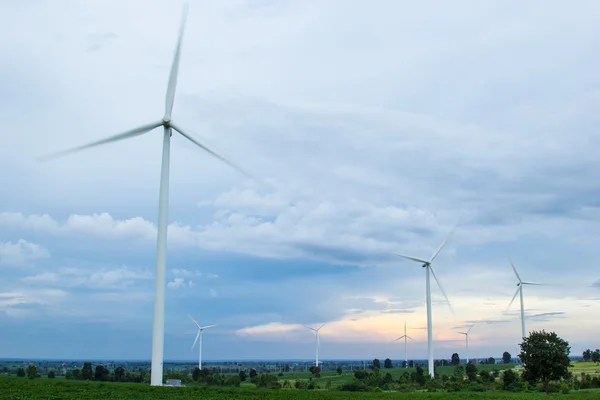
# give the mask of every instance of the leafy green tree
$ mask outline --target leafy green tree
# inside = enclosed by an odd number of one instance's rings
[[[409,362],[409,367],[412,368],[414,367],[414,362],[415,361],[411,360]]]
[[[583,361],[589,362],[590,361],[591,361],[592,356],[592,352],[589,348],[582,353]]]
[[[321,368],[317,366],[311,366],[309,369],[309,370],[312,374],[312,375],[316,377],[320,377]]]
[[[30,379],[35,379],[37,376],[37,367],[35,366],[36,365],[30,364],[27,369],[27,377]]]
[[[287,373],[288,372],[289,372],[291,367],[290,366],[289,364],[285,364],[283,370],[283,371]]]
[[[488,361],[488,364],[495,364],[496,362],[495,358],[493,357],[489,357],[487,361]]]
[[[92,380],[94,375],[92,370],[92,366],[91,362],[85,362],[81,371],[81,379],[86,380]]]
[[[477,376],[477,368],[474,363],[469,362],[466,366],[465,370],[467,377],[469,381],[473,382],[476,380]]]
[[[415,379],[418,384],[422,386],[425,384],[426,380],[423,369],[421,366],[417,366],[416,369],[416,379]]]
[[[73,379],[73,372],[71,370],[67,370],[69,371],[66,371],[65,378],[66,379],[70,380]]]
[[[94,376],[96,381],[107,381],[109,378],[109,370],[102,365],[97,365],[95,369],[95,373]]]
[[[454,369],[453,376],[457,379],[462,381],[464,378],[464,368],[463,366],[459,364],[460,365],[456,365]]]
[[[545,389],[547,394],[549,394],[551,380],[557,380],[567,377],[569,371],[570,361],[569,357],[570,349],[569,343],[561,338],[555,332],[547,332],[543,331],[532,331],[528,337],[520,344],[521,352],[519,355],[524,365],[523,377],[528,381],[532,383],[541,381]]]
[[[18,368],[17,372],[17,376],[20,377],[25,377],[26,375],[25,370],[22,368]]]
[[[458,354],[459,353],[453,353],[451,357],[451,361],[452,365],[459,365],[460,363],[460,358]]]
[[[388,358],[387,357],[384,361],[384,368],[388,369],[393,368],[392,360]]]
[[[48,374],[48,378],[50,379],[54,379],[55,377],[55,372],[52,368],[51,370],[49,370]]]
[[[594,362],[599,363],[600,361],[600,349],[596,349],[591,355],[591,361]]]
[[[503,354],[502,359],[504,364],[509,364],[511,361],[512,357],[510,353],[506,351]]]
[[[377,369],[381,368],[381,364],[379,359],[375,358],[372,363],[372,368],[379,368]]]
[[[115,381],[119,382],[124,381],[125,377],[125,371],[123,367],[119,366],[114,371],[114,377]]]
[[[246,381],[247,377],[247,375],[245,371],[241,370],[238,375],[239,375],[240,380],[242,381]]]
[[[503,386],[504,390],[514,391],[518,391],[519,389],[519,377],[512,369],[508,369],[503,372],[502,377]]]
[[[336,370],[336,371],[338,375],[342,375],[342,373],[343,371],[341,366],[338,366]]]

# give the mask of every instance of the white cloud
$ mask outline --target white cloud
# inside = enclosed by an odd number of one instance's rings
[[[194,285],[193,281],[189,280],[187,281],[183,278],[176,278],[172,281],[167,283],[167,287],[171,289],[177,289],[185,287],[190,287],[194,286]]]
[[[0,243],[0,265],[22,266],[28,264],[29,262],[50,257],[48,250],[40,245],[29,242],[23,239],[19,239],[16,243],[10,242]]]
[[[145,271],[124,266],[117,268],[101,268],[90,271],[85,269],[69,267],[65,268],[59,268],[57,272],[45,272],[23,278],[23,282],[37,284],[47,284],[51,283],[58,286],[67,287],[113,288],[120,288],[131,287],[138,281],[151,279],[152,275]]]

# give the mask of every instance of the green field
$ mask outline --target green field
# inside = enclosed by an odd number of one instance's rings
[[[475,399],[517,400],[548,398],[545,394],[540,392],[526,393],[492,392],[477,393],[469,392],[447,393],[372,393],[355,393],[334,391],[308,390],[265,390],[250,388],[231,389],[193,386],[189,387],[151,387],[147,385],[74,381],[32,380],[14,377],[0,377],[0,399],[5,400],[68,400],[93,399],[111,400],[115,399],[148,400],[166,400],[201,399],[205,400],[220,399],[242,399],[271,400],[282,399],[286,400],[315,399],[430,399],[446,400]],[[550,396],[576,400],[591,400],[600,398],[600,391],[579,391],[567,394],[553,394]]]

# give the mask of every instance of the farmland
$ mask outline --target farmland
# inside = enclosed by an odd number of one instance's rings
[[[270,400],[283,399],[287,400],[304,399],[371,399],[390,398],[391,393],[353,393],[334,391],[315,390],[311,391],[301,390],[270,390],[251,388],[240,388],[236,389],[195,386],[177,388],[165,387],[151,387],[147,385],[56,380],[31,380],[12,377],[0,377],[0,391],[3,400],[35,400],[60,399],[64,400],[87,399],[108,399],[155,400],[170,399],[174,400],[195,399],[252,399]],[[512,393],[499,391],[480,393],[465,392],[453,393],[393,393],[393,399],[430,399],[443,400],[476,399],[520,400],[546,398],[546,394],[538,392]],[[554,397],[576,400],[586,400],[599,399],[600,391],[587,391],[582,390],[566,394],[553,394]]]

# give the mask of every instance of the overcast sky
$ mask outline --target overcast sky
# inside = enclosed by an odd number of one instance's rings
[[[600,168],[598,124],[600,107],[599,4],[595,1],[403,1],[195,0],[190,3],[173,120],[269,184],[254,183],[176,134],[172,138],[170,215],[165,338],[165,359],[195,359],[190,349],[195,333],[188,312],[202,324],[219,324],[204,335],[204,359],[311,358],[314,354],[314,335],[301,325],[322,325],[320,358],[403,358],[403,345],[391,342],[402,333],[405,320],[410,330],[409,358],[426,358],[425,272],[419,265],[391,255],[393,251],[427,259],[460,219],[462,223],[433,265],[456,313],[452,314],[434,280],[432,284],[435,357],[465,356],[464,337],[455,332],[474,321],[469,356],[489,357],[515,351],[520,340],[519,299],[505,312],[518,283],[507,259],[510,255],[523,280],[550,284],[524,287],[527,330],[551,329],[570,342],[574,354],[597,346],[600,287]],[[0,357],[150,359],[159,174],[162,130],[41,164],[35,157],[109,136],[162,118],[167,81],[181,16],[181,3],[164,0],[136,1],[21,0],[1,3],[0,66],[0,116],[3,122],[0,150]]]

